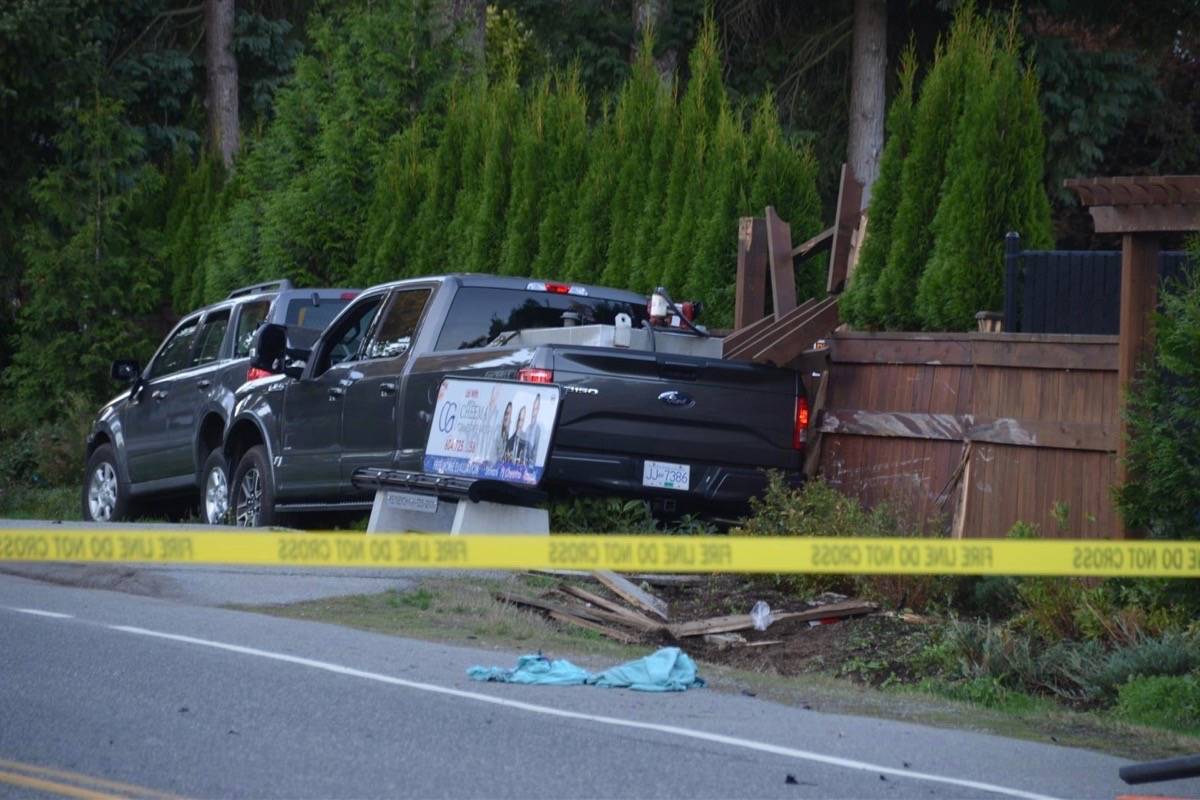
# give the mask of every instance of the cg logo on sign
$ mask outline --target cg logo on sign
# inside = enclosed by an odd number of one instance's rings
[[[438,422],[438,428],[441,433],[448,433],[453,429],[456,418],[457,403],[449,402],[442,407]]]

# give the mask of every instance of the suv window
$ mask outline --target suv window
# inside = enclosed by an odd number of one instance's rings
[[[397,357],[407,352],[418,327],[427,301],[431,293],[428,288],[395,292],[372,341],[366,350],[366,357],[372,359]]]
[[[205,319],[199,335],[199,343],[192,361],[193,367],[214,362],[219,359],[222,344],[228,328],[230,313],[230,309],[223,309],[208,314]]]
[[[440,350],[469,349],[483,347],[502,332],[529,328],[562,327],[562,312],[571,311],[580,314],[580,324],[613,324],[618,313],[628,314],[637,329],[647,317],[646,306],[629,302],[592,297],[512,289],[466,287],[459,290],[452,303],[435,349]]]
[[[248,357],[254,333],[267,317],[270,306],[270,300],[261,300],[243,304],[240,309],[236,332],[234,358],[243,358]]]
[[[177,372],[188,366],[189,358],[200,318],[196,316],[184,321],[168,338],[161,348],[150,369],[149,379],[157,378]]]
[[[349,299],[333,298],[319,298],[315,304],[311,297],[294,299],[288,302],[286,316],[284,324],[318,330],[323,330],[338,314],[348,303]]]
[[[332,366],[341,362],[355,359],[365,337],[370,328],[381,303],[382,295],[373,295],[358,302],[347,311],[335,328],[331,329],[322,346],[320,355],[313,371],[313,377],[321,375]]]

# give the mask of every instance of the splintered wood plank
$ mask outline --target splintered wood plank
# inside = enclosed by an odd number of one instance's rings
[[[509,593],[496,593],[495,598],[504,602],[534,608],[551,613],[560,613],[587,619],[599,624],[606,623],[621,625],[629,623],[624,617],[598,608],[590,608],[574,605],[565,605],[537,598],[526,597]]]
[[[739,614],[687,622],[669,626],[668,630],[674,637],[679,638],[752,629],[754,624],[750,614]],[[834,619],[871,613],[878,609],[877,604],[859,601],[847,601],[827,605],[799,612],[772,613],[772,624],[786,620],[801,620]]]
[[[768,263],[766,220],[747,217],[740,218],[737,257],[737,272],[735,302],[735,328],[740,329],[763,318],[765,311]]]
[[[591,630],[612,639],[628,644],[634,644],[639,642],[638,638],[625,632],[566,613],[557,611],[549,611],[549,616],[557,621]]]
[[[613,572],[605,570],[598,570],[593,573],[598,581],[616,594],[637,607],[652,614],[665,622],[669,621],[667,604],[662,600],[654,595],[642,589],[623,577]]]
[[[629,624],[640,629],[648,632],[661,630],[665,625],[649,618],[640,613],[601,596],[570,584],[563,583],[558,586],[559,590],[607,611],[611,612],[619,616]]]

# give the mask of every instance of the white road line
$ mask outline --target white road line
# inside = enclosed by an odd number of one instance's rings
[[[549,716],[586,721],[607,725],[651,731],[844,768],[978,790],[1026,800],[1057,800],[1054,797],[988,783],[890,767],[751,740],[674,726],[596,715],[533,704],[432,684],[412,681],[326,662],[243,646],[130,626],[110,625],[113,630],[196,645],[305,666],[337,674],[438,694],[482,702]]]
[[[62,619],[74,619],[73,615],[36,609],[9,607],[9,610],[26,614],[51,618]]]

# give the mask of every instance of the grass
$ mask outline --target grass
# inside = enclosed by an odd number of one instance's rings
[[[80,491],[78,487],[40,488],[15,488],[0,489],[0,518],[19,519],[73,520],[81,520]]]
[[[829,672],[792,677],[702,662],[702,673],[716,691],[750,693],[767,700],[828,712],[870,716],[1094,749],[1133,759],[1150,759],[1196,752],[1198,740],[1179,732],[1135,725],[1112,714],[1070,711],[1049,701],[976,681],[967,686],[928,681],[916,686],[890,685],[876,689],[846,677],[857,670],[830,664]],[[645,655],[655,644],[623,645],[587,630],[559,624],[537,614],[493,599],[500,590],[534,595],[556,584],[552,579],[514,575],[497,581],[466,577],[440,577],[424,580],[416,590],[320,600],[290,605],[237,608],[270,615],[336,624],[385,634],[511,651],[513,658],[520,653],[542,651],[573,659],[590,669]]]

